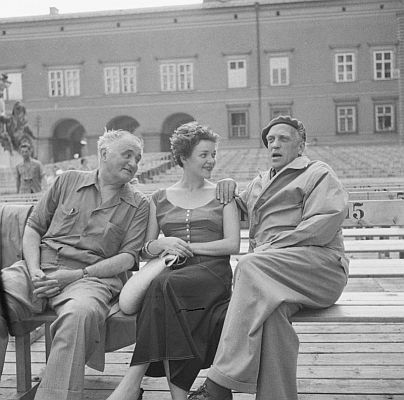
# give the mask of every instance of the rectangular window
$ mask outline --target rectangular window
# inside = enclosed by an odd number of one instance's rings
[[[49,93],[49,97],[74,96],[80,96],[80,73],[79,69],[61,69],[59,70],[54,70],[48,71]]]
[[[269,59],[270,71],[270,86],[276,86],[289,85],[289,57],[272,57]]]
[[[177,65],[178,77],[178,90],[182,91],[191,90],[193,89],[193,64],[191,63],[181,63]]]
[[[68,96],[79,96],[80,94],[80,85],[79,74],[79,70],[75,69],[73,70],[65,70],[64,72],[65,86],[65,95]]]
[[[8,81],[12,83],[5,89],[4,94],[4,99],[7,101],[12,101],[21,100],[23,99],[22,88],[22,73],[13,73],[7,72],[8,77]]]
[[[122,66],[121,69],[121,74],[122,88],[121,86],[122,93],[132,93],[136,92],[136,67],[132,65],[128,65],[126,66]]]
[[[49,96],[52,97],[56,97],[63,96],[64,92],[63,77],[63,72],[62,70],[59,70],[55,71],[49,71],[48,73],[49,87]]]
[[[381,105],[375,105],[375,124],[377,132],[391,132],[395,130],[394,117],[394,104],[383,104]]]
[[[136,66],[132,64],[117,64],[119,65],[109,66],[104,68],[104,80],[105,94],[133,93],[135,93],[137,89],[136,86]]]
[[[117,67],[108,67],[104,68],[104,78],[105,94],[112,94],[119,93],[119,68]]]
[[[230,125],[230,137],[235,138],[244,138],[248,137],[248,118],[247,120],[248,115],[247,112],[243,111],[235,111],[229,113]]]
[[[176,89],[176,65],[174,64],[162,64],[160,66],[161,86],[161,90],[164,91],[175,91]]]
[[[392,79],[393,62],[393,58],[394,54],[392,50],[377,50],[379,51],[374,51],[373,55],[374,59],[374,80],[388,80]]]
[[[350,82],[356,80],[355,73],[355,53],[339,53],[335,55],[335,76],[336,82]]]
[[[337,106],[337,133],[354,133],[357,131],[356,124],[356,106]]]
[[[185,62],[180,63],[165,63],[160,65],[160,69],[161,91],[184,91],[193,90],[194,86],[193,77],[193,63]]]
[[[232,88],[247,87],[246,61],[245,60],[228,60],[228,87]]]

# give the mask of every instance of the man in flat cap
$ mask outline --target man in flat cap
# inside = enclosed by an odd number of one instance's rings
[[[240,258],[235,272],[233,292],[213,366],[209,369],[207,381],[188,398],[194,400],[232,400],[232,389],[242,392],[255,393],[258,400],[298,400],[296,375],[299,340],[289,320],[291,316],[303,307],[322,308],[330,306],[337,300],[346,284],[348,272],[348,262],[345,256],[341,228],[346,212],[348,196],[334,171],[326,164],[320,161],[312,161],[303,155],[306,139],[306,130],[301,122],[289,116],[281,116],[272,120],[262,132],[262,139],[268,150],[272,168],[255,178],[236,199],[242,209],[248,214],[250,239],[249,253]],[[218,184],[218,195],[224,203],[236,192],[236,183],[229,178]]]

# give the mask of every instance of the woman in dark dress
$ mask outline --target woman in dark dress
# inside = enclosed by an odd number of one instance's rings
[[[130,313],[137,311],[137,298],[142,288],[148,287],[138,315],[137,340],[130,367],[126,375],[109,398],[109,400],[141,399],[141,382],[144,375],[157,377],[166,375],[173,400],[185,400],[188,392],[201,368],[207,368],[212,363],[220,335],[231,291],[232,274],[229,255],[239,252],[240,241],[238,211],[235,202],[224,205],[217,200],[215,194],[216,185],[208,181],[215,165],[218,136],[208,128],[193,122],[178,127],[171,139],[171,147],[175,160],[183,169],[182,178],[169,188],[155,192],[150,203],[150,214],[146,237],[147,242],[142,252],[145,257],[153,259],[130,279],[121,292],[120,305],[123,312]],[[161,231],[165,236],[158,238]]]

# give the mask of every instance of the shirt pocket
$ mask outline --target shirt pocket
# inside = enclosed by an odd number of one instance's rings
[[[79,208],[63,205],[61,206],[57,208],[53,217],[49,230],[49,235],[57,237],[60,236],[65,236],[69,234],[72,230],[78,219],[79,215]]]
[[[110,222],[106,222],[106,223],[102,238],[102,241],[104,245],[103,247],[106,257],[110,257],[117,254],[121,246],[124,239],[126,233],[124,229]]]

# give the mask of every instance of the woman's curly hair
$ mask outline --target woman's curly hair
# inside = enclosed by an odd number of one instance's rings
[[[194,121],[182,125],[175,130],[174,133],[170,139],[171,149],[175,161],[180,167],[184,167],[181,158],[188,158],[192,153],[194,149],[199,143],[202,140],[208,140],[217,143],[220,136],[207,126],[201,126],[198,122]]]

